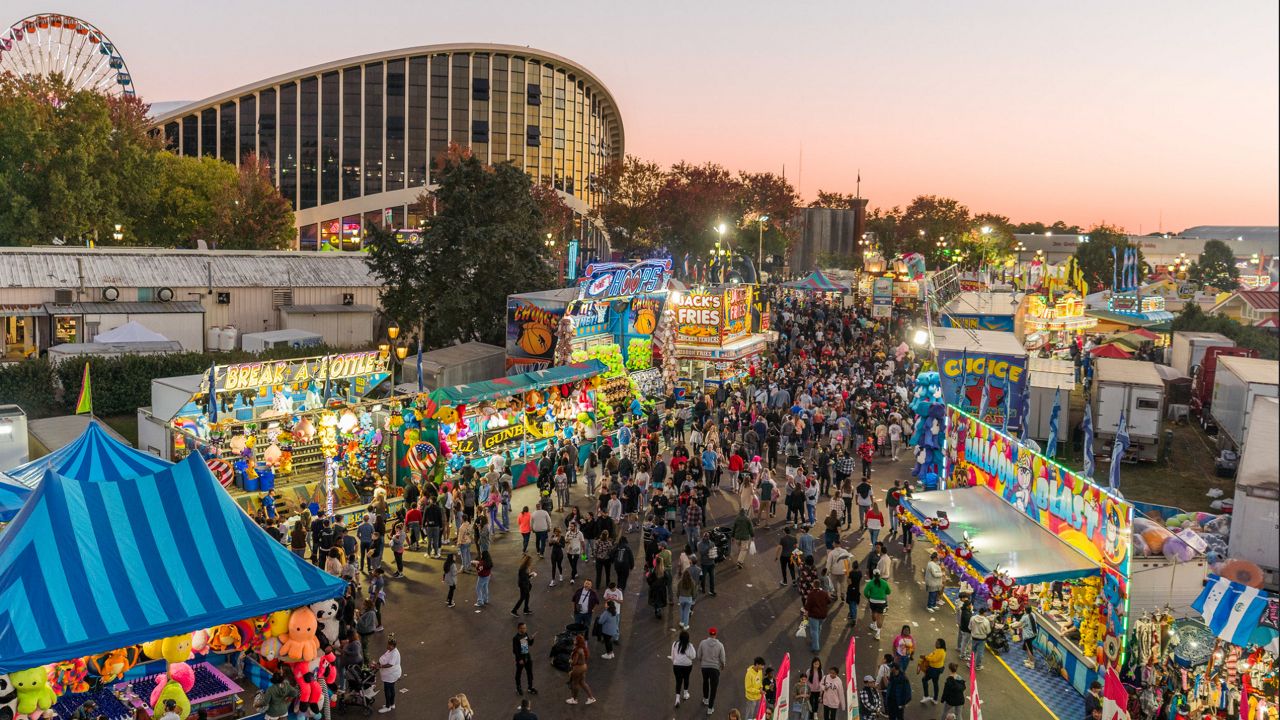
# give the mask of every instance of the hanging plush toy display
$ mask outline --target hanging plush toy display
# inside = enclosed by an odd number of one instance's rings
[[[946,406],[943,400],[940,378],[937,372],[930,371],[918,374],[911,408],[916,418],[914,431],[908,443],[914,448],[915,464],[911,474],[926,483],[926,489],[936,489],[938,479],[942,476],[944,452]],[[928,482],[932,478],[932,487]]]
[[[290,616],[286,638],[280,649],[280,654],[282,658],[292,661],[312,661],[318,656],[319,642],[316,637],[317,621],[315,613],[307,606],[294,610]]]

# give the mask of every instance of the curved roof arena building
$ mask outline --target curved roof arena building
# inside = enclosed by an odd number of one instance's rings
[[[446,44],[382,52],[337,61],[274,77],[169,111],[155,118],[170,147],[183,155],[215,157],[235,163],[252,151],[268,162],[276,184],[295,208],[299,249],[360,249],[363,229],[376,222],[394,228],[415,228],[421,220],[412,203],[432,180],[432,169],[451,143],[468,147],[486,163],[512,162],[538,181],[553,185],[579,217],[574,227],[582,244],[580,258],[605,256],[606,240],[584,217],[601,199],[596,180],[605,165],[624,154],[624,129],[614,97],[593,73],[563,57],[525,47],[492,44]]]

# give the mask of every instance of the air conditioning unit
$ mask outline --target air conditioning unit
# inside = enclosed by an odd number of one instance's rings
[[[104,302],[114,302],[118,300],[120,296],[120,292],[119,289],[113,286],[108,286],[103,288],[101,296]]]
[[[156,299],[161,302],[171,302],[174,298],[174,291],[168,287],[162,287],[157,289],[156,294]]]
[[[54,289],[54,304],[71,304],[74,300],[74,294],[72,290],[68,289]]]
[[[223,305],[229,305],[231,301],[231,292],[216,292],[216,304]]]
[[[354,304],[354,293],[342,293],[342,305],[346,306],[350,306]]]

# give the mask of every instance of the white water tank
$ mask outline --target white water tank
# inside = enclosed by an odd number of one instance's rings
[[[239,336],[237,327],[228,324],[222,331],[219,347],[220,350],[226,352],[235,350],[237,347]]]
[[[205,341],[206,352],[219,352],[223,331],[220,326],[211,326],[206,330]]]

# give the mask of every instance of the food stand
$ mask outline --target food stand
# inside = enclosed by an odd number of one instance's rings
[[[316,357],[215,366],[206,374],[153,382],[152,416],[167,428],[165,454],[175,461],[197,451],[244,510],[256,513],[268,491],[275,490],[277,509],[282,515],[314,504],[328,512],[368,503],[377,485],[388,478],[386,428],[389,417],[386,399],[367,397],[390,377],[390,357],[376,350]]]
[[[999,612],[1015,600],[1019,606],[1030,603],[1039,628],[1034,643],[1038,651],[1059,665],[1072,686],[1083,695],[1103,667],[1123,665],[1128,624],[1132,506],[1126,501],[1025,446],[1007,434],[951,405],[947,407],[946,445],[948,489],[923,493],[903,501],[904,520],[941,549],[946,564],[973,588],[976,596]]]
[[[1027,296],[1024,322],[1025,332],[1024,344],[1028,350],[1035,351],[1043,348],[1051,352],[1065,351],[1077,337],[1097,326],[1098,320],[1085,314],[1085,300],[1072,293],[1056,297],[1049,295],[1035,294]]]
[[[769,337],[767,330],[753,323],[767,322],[768,310],[753,312],[758,289],[750,285],[732,284],[692,288],[684,293],[673,294],[670,299],[674,323],[674,355],[680,384],[690,390],[737,381],[753,373],[768,345]]]

